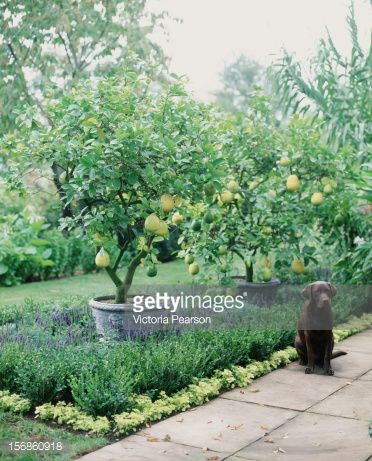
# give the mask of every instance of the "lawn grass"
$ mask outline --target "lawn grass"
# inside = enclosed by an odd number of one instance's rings
[[[0,461],[42,461],[47,460],[66,461],[83,454],[99,448],[107,444],[108,440],[103,437],[97,437],[78,434],[59,428],[54,428],[42,423],[23,417],[13,414],[0,412]],[[62,451],[10,451],[8,442],[61,442],[63,447]]]
[[[61,279],[30,283],[25,284],[13,287],[0,287],[0,305],[18,304],[24,302],[25,298],[39,299],[48,299],[55,300],[63,298],[67,296],[83,296],[92,297],[100,295],[114,294],[114,287],[111,281],[105,272],[103,272],[80,275]],[[158,270],[158,275],[153,278],[149,278],[145,272],[145,268],[139,267],[135,275],[134,282],[134,286],[168,285],[183,284],[188,284],[192,283],[192,279],[183,260],[178,260],[159,265]]]

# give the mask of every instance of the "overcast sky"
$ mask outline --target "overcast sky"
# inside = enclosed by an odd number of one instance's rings
[[[350,41],[345,20],[349,3],[349,0],[148,0],[148,8],[153,11],[167,10],[171,16],[183,19],[183,23],[168,22],[169,38],[167,42],[159,35],[157,39],[172,59],[171,70],[179,74],[186,74],[190,80],[190,86],[197,96],[203,99],[210,99],[211,93],[219,87],[219,74],[223,68],[225,62],[229,62],[241,52],[267,66],[279,54],[282,47],[295,52],[301,60],[306,61],[314,54],[320,38],[325,35],[327,26],[339,50],[345,53],[349,51]],[[369,0],[355,0],[355,6],[362,44],[368,46],[372,15]]]

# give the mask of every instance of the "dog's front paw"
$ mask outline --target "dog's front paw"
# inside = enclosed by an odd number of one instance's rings
[[[310,374],[314,373],[314,368],[310,367],[306,367],[305,372],[305,374]]]
[[[332,368],[330,366],[329,368],[325,368],[324,370],[324,374],[331,376],[335,375],[334,374],[334,372]]]

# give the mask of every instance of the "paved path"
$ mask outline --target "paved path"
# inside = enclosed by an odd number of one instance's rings
[[[169,418],[122,440],[82,457],[81,461],[278,461],[372,461],[372,440],[368,434],[368,425],[372,417],[372,328],[341,342],[336,348],[347,351],[348,355],[336,359],[332,362],[335,373],[334,378],[320,374],[304,375],[304,369],[295,362],[254,381],[252,385],[244,389],[236,389],[225,393],[207,404]]]

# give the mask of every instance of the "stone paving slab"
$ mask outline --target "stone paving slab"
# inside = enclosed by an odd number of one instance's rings
[[[267,407],[225,399],[218,398],[196,409],[167,419],[139,433],[139,434],[161,438],[168,434],[174,442],[201,448],[206,447],[212,450],[218,451],[233,452],[238,450],[262,436],[268,430],[279,426],[298,414],[291,410]]]
[[[241,461],[245,460],[266,461],[366,461],[372,453],[372,440],[368,434],[368,422],[319,414],[303,413],[285,425],[273,431],[269,436],[250,445],[226,460],[231,461]],[[268,440],[274,442],[269,444]]]
[[[367,353],[372,355],[372,329],[370,329],[365,331],[354,336],[349,337],[340,343],[335,345],[335,350],[343,350],[347,352],[349,351]]]
[[[368,372],[360,377],[359,379],[362,380],[372,381],[372,370]]]
[[[206,461],[210,460],[219,461],[225,460],[229,453],[214,452],[210,450],[204,451],[200,448],[195,448],[161,440],[150,442],[146,437],[134,435],[113,444],[79,458],[82,461],[175,461]]]
[[[254,381],[252,385],[245,390],[237,389],[224,393],[221,397],[229,399],[260,404],[286,408],[303,411],[347,385],[349,379],[331,377],[321,374],[317,374],[305,375],[303,366],[302,373],[298,373],[297,370],[280,369]]]
[[[171,417],[120,441],[80,458],[83,461],[278,461],[372,461],[372,440],[368,434],[368,420],[371,413],[372,389],[372,329],[341,342],[336,348],[348,351],[348,355],[332,360],[335,376],[325,376],[319,368],[314,375],[305,375],[303,366],[294,363],[254,381],[248,388],[230,391],[205,405]]]
[[[372,356],[368,353],[349,351],[347,355],[333,359],[331,362],[335,377],[340,378],[345,378],[352,380],[357,378],[369,371],[372,367]],[[295,372],[299,374],[304,374],[305,367],[298,365],[298,360],[288,365],[287,369]],[[321,368],[316,367],[316,374],[321,374],[323,373]]]
[[[311,412],[339,416],[369,421],[372,421],[372,382],[357,380],[348,385],[321,402],[313,406],[310,410]]]

